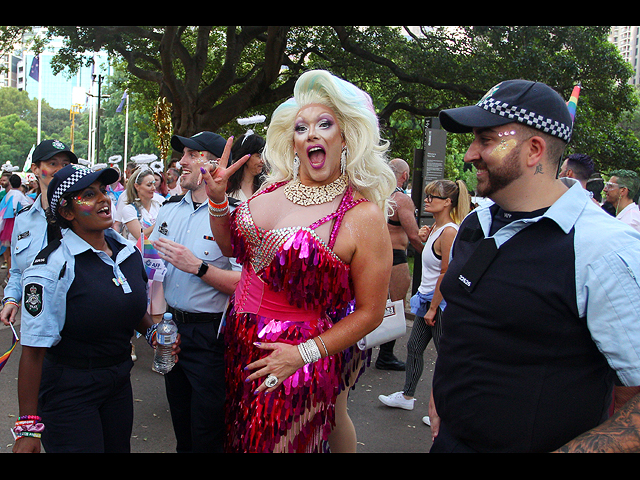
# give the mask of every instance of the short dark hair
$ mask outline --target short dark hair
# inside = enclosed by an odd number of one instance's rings
[[[18,188],[22,185],[22,180],[20,176],[16,174],[12,174],[9,179],[10,184],[13,189]]]
[[[567,157],[567,165],[574,173],[577,178],[584,181],[589,179],[595,170],[594,163],[590,156],[585,154],[573,154]]]

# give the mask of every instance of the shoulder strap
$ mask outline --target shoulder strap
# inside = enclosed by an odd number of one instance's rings
[[[61,239],[57,238],[48,243],[48,244],[36,257],[33,262],[33,265],[38,265],[47,264],[49,257],[61,244]]]
[[[31,204],[24,207],[17,212],[16,215],[17,216],[23,213],[28,211],[32,208],[33,204]]]
[[[183,199],[185,195],[173,195],[164,202],[163,202],[162,206],[167,205],[173,203],[178,203]]]
[[[250,198],[249,197],[248,202],[259,196],[273,191],[288,183],[288,181],[282,181],[269,185],[268,187],[261,189],[257,192]]]
[[[329,248],[333,248],[335,244],[340,227],[345,214],[354,207],[368,200],[365,198],[355,201],[353,198],[353,192],[350,186],[347,190],[337,210],[333,213],[319,220],[310,226],[309,228],[313,230],[326,223],[335,219],[335,222],[331,234],[329,244]]]

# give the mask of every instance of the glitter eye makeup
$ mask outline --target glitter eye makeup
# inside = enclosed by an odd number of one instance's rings
[[[517,145],[517,141],[514,137],[507,140],[507,137],[514,136],[518,133],[514,130],[510,130],[508,131],[502,131],[497,133],[498,137],[502,139],[499,144],[495,148],[492,153],[493,155],[497,157],[501,160],[513,150]]]
[[[94,202],[89,199],[84,198],[82,194],[72,198],[74,202],[78,208],[79,212],[84,216],[89,216],[94,206]]]
[[[496,147],[493,151],[492,154],[500,159],[502,159],[513,150],[517,144],[517,139],[511,139],[507,140],[503,139]]]

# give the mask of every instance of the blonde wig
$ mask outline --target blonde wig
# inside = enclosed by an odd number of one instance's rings
[[[332,109],[336,116],[347,147],[346,173],[352,186],[367,199],[376,204],[388,215],[392,214],[389,199],[396,187],[396,178],[388,164],[387,152],[389,143],[381,139],[378,121],[370,96],[353,85],[325,71],[316,70],[304,73],[298,80],[294,88],[294,97],[281,104],[275,111],[266,134],[266,143],[263,156],[268,168],[267,184],[293,179],[294,144],[293,140],[295,120],[299,112],[304,106],[312,104],[321,104]]]

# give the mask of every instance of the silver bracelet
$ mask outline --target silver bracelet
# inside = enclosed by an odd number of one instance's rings
[[[327,357],[329,356],[327,348],[321,336],[316,337],[319,339],[322,344],[323,347],[325,351]]]
[[[310,364],[315,362],[321,359],[321,355],[316,343],[313,339],[307,341],[298,345],[298,349],[305,364]]]

